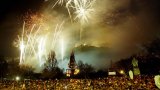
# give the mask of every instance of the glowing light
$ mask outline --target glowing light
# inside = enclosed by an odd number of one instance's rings
[[[20,49],[20,60],[19,64],[21,65],[24,64],[28,64],[25,62],[30,62],[27,60],[36,60],[36,61],[39,65],[40,67],[46,62],[48,58],[47,58],[49,53],[51,50],[55,50],[55,45],[58,44],[57,41],[61,41],[59,37],[61,35],[62,29],[64,22],[61,23],[56,25],[54,28],[54,30],[48,30],[46,33],[46,27],[41,25],[35,24],[32,25],[30,30],[28,27],[25,31],[25,23],[24,21],[23,27],[23,31],[21,37],[18,36],[18,44],[19,42],[18,46]],[[62,43],[58,46],[61,48],[62,60],[64,56],[64,42],[62,38]],[[45,34],[44,32],[45,30]]]
[[[24,21],[23,28],[22,37],[20,43],[20,63],[18,64],[22,64],[24,57],[24,50],[25,48],[24,41],[23,37],[24,39],[23,35],[24,36],[25,23]]]
[[[120,70],[120,74],[124,74],[124,70]]]
[[[93,7],[92,7],[95,2],[95,0],[77,0],[75,3],[75,7],[76,11],[75,12],[76,16],[75,19],[77,19],[82,23],[80,24],[84,24],[89,21],[87,20],[90,19],[92,15],[93,12],[95,11]]]
[[[63,61],[64,57],[64,42],[62,38],[61,40],[61,58]]]
[[[20,57],[20,65],[22,63],[24,58],[23,59],[24,55],[24,51],[25,47],[23,41],[22,41],[20,45],[20,52],[21,50]]]
[[[94,10],[93,5],[95,4],[96,0],[57,0],[57,1],[53,6],[52,8],[56,6],[57,4],[62,6],[65,2],[66,7],[68,11],[69,16],[71,20],[72,23],[72,17],[75,13],[75,17],[74,20],[78,20],[81,24],[79,25],[81,25],[80,32],[80,36],[79,34],[80,38],[80,43],[81,41],[83,28],[82,28],[85,24],[89,22],[89,18],[90,19],[94,17],[91,15],[95,14],[92,12],[95,12],[95,8]],[[70,12],[72,9],[74,13],[72,13]]]
[[[16,79],[17,82],[18,80],[19,82],[20,78],[18,75],[15,79]]]
[[[72,15],[71,14],[70,9],[73,9],[74,10],[76,15],[75,20],[78,19],[79,22],[80,20],[81,24],[84,24],[89,21],[87,20],[92,17],[92,13],[95,11],[93,7],[94,4],[96,0],[57,0],[57,1],[53,6],[52,8],[56,6],[58,4],[59,5],[63,5],[64,2],[65,4],[67,9],[70,17],[70,19],[72,19]]]
[[[76,75],[81,71],[79,69],[75,69],[74,74]]]
[[[70,74],[66,74],[67,77],[70,77]]]

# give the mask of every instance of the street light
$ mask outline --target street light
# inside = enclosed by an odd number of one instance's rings
[[[120,70],[120,74],[124,74],[124,70]]]
[[[19,81],[20,79],[20,77],[18,76],[16,76],[16,81]]]

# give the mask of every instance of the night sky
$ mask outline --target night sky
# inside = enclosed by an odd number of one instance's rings
[[[159,37],[160,29],[160,0],[97,0],[97,2],[95,6],[97,11],[97,12],[93,20],[85,28],[83,39],[84,42],[90,45],[101,47],[106,47],[107,53],[109,59],[118,59],[129,56],[142,50],[141,46],[147,44],[158,37]],[[55,0],[50,0],[46,1],[42,0],[1,0],[0,3],[0,54],[1,56],[12,57],[18,57],[19,53],[17,52],[19,52],[17,48],[13,46],[13,42],[14,40],[21,31],[24,19],[24,16],[28,13],[42,13],[46,11],[47,11],[49,7],[55,3]],[[53,10],[53,12],[60,13],[60,15],[64,14],[64,17],[68,17],[68,13],[66,13],[66,9],[65,8],[61,8],[61,6],[56,6]],[[77,41],[73,39],[77,34],[73,31],[69,37],[73,36],[72,37],[71,41]],[[85,51],[80,54],[76,57],[81,57],[88,53],[88,51]],[[83,59],[87,59],[90,57],[84,57],[86,58],[81,58]],[[49,9],[51,12],[52,10],[53,9]],[[57,14],[53,16],[58,16]],[[93,61],[88,61],[89,63]],[[72,26],[67,25],[70,27]],[[76,23],[75,26],[77,25]],[[74,28],[76,27],[71,27]],[[92,51],[95,52],[97,51]]]
[[[11,0],[4,0],[0,1],[0,14],[1,12],[0,17],[0,43],[1,41],[0,46],[1,47],[0,50],[1,50],[0,55],[8,57],[16,56],[17,54],[14,53],[16,49],[14,48],[12,44],[13,42],[13,38],[15,38],[18,32],[18,29],[16,28],[20,28],[22,27],[23,17],[26,13],[30,11],[35,12],[39,11],[42,4],[43,4],[43,0],[13,0],[15,1]]]

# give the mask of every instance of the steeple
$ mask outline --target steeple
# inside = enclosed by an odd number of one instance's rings
[[[76,61],[75,60],[74,51],[72,51],[70,56],[70,60],[68,64],[69,69],[68,70],[70,71],[69,76],[72,76],[70,77],[74,76],[74,73],[77,67]]]
[[[74,51],[72,51],[70,56],[70,60],[68,66],[69,64],[69,68],[74,69],[76,67],[76,63],[74,53]]]

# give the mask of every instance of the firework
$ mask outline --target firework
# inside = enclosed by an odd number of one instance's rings
[[[64,57],[64,41],[65,40],[61,39],[61,58],[63,61]]]
[[[75,4],[74,2],[75,6],[74,9],[75,7],[75,11],[76,17],[74,18],[79,20],[81,24],[84,24],[89,21],[87,20],[90,19],[92,15],[92,14],[95,10],[94,11],[93,5],[95,2],[95,0],[77,0],[76,2],[75,0]]]
[[[79,35],[80,39],[80,43],[81,42],[83,27],[85,24],[89,22],[89,19],[92,19],[93,16],[92,16],[95,11],[93,7],[94,3],[95,5],[96,0],[57,0],[57,1],[54,5],[53,7],[58,4],[61,5],[63,5],[64,1],[66,6],[66,7],[68,11],[69,16],[71,20],[72,23],[72,16],[73,16],[70,11],[71,11],[70,9],[74,10],[74,13],[73,14],[75,15],[74,20],[78,20],[79,21],[81,26]]]
[[[64,0],[57,0],[52,7],[53,9],[57,4],[62,6],[64,2]],[[65,0],[67,1],[69,0]]]
[[[25,46],[24,45],[24,38],[23,40],[24,36],[23,38],[24,35],[25,23],[24,21],[23,27],[22,38],[20,42],[20,64],[23,63],[24,55]]]
[[[62,31],[62,29],[64,22],[61,23],[56,25],[54,30],[53,31],[51,30],[47,32],[45,31],[47,33],[44,33],[44,26],[36,24],[33,24],[31,28],[32,29],[27,30],[26,28],[25,30],[25,23],[24,21],[23,28],[23,29],[21,37],[18,36],[18,41],[19,45],[18,45],[20,49],[20,63],[19,63],[20,65],[25,64],[26,64],[27,60],[31,60],[32,59],[36,60],[39,64],[39,66],[42,66],[46,61],[48,57],[49,52],[53,49],[54,51],[55,49],[55,44],[56,46],[58,39],[59,41],[59,37]],[[63,45],[62,46],[62,57],[64,54],[63,51],[64,53]]]
[[[92,13],[95,11],[93,7],[93,5],[94,5],[96,0],[57,0],[55,4],[54,4],[52,8],[56,6],[57,4],[62,6],[65,2],[65,4],[67,9],[70,17],[70,19],[72,19],[72,15],[71,14],[70,9],[73,9],[74,10],[74,14],[76,14],[75,18],[74,19],[74,20],[78,19],[78,22],[79,20],[81,24],[84,24],[89,21],[88,18],[89,20],[92,16]]]
[[[64,56],[65,49],[64,44],[67,43],[63,41],[65,41],[62,34],[63,33],[62,31],[64,22],[56,24],[49,26],[47,20],[45,23],[46,18],[43,17],[43,15],[32,15],[31,20],[27,20],[30,22],[24,22],[23,27],[22,35],[18,36],[18,46],[20,49],[20,63],[18,64],[26,64],[27,61],[30,62],[30,60],[36,60],[37,63],[38,61],[39,66],[41,66],[46,62],[48,55],[51,50],[55,51],[58,47],[60,54],[61,58],[63,61],[65,54]],[[80,33],[80,41],[82,36],[81,34],[83,29],[83,25],[84,25],[89,22],[89,19],[91,19],[94,11],[95,11],[93,7],[95,0],[57,0],[55,4],[52,6],[54,7],[57,5],[65,5],[65,6],[67,9],[71,20],[75,20],[79,21],[81,26]],[[49,31],[45,29],[49,27]],[[59,41],[60,43],[57,42]],[[73,17],[74,15],[74,19]],[[61,35],[62,37],[60,37]],[[57,45],[58,44],[60,45]]]
[[[52,42],[52,46],[54,50],[55,47],[56,42],[57,44],[57,40],[62,32],[62,27],[64,23],[64,21],[60,24],[61,25],[57,24],[53,33],[53,35],[52,39],[53,37]]]

